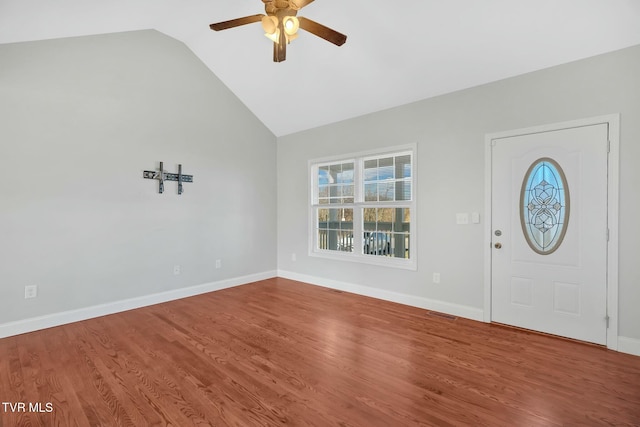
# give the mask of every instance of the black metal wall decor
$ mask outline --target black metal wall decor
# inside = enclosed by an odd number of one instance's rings
[[[187,182],[189,183],[193,182],[193,175],[186,175],[182,174],[182,166],[180,163],[178,166],[178,172],[177,174],[165,172],[163,166],[163,162],[160,162],[160,171],[143,171],[143,178],[150,179],[155,179],[159,181],[159,192],[161,195],[164,191],[164,181],[178,181],[178,193],[179,195],[183,193],[183,182]]]

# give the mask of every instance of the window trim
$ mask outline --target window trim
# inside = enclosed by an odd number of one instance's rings
[[[308,255],[312,257],[412,270],[417,270],[418,247],[417,240],[417,198],[418,190],[417,143],[386,147],[378,149],[312,159],[308,161],[307,173],[309,196],[307,201],[308,211]],[[362,253],[362,244],[359,239],[354,238],[353,245],[353,252],[344,252],[318,249],[317,240],[317,210],[323,208],[353,208],[353,236],[359,235],[364,232],[362,213],[364,208],[381,208],[394,206],[409,208],[411,212],[411,218],[409,235],[411,250],[409,259],[370,255]],[[411,200],[403,201],[364,201],[364,163],[365,159],[387,155],[397,156],[404,153],[411,154]],[[316,181],[318,168],[329,163],[342,163],[354,161],[354,203],[321,205],[316,203],[318,199]]]

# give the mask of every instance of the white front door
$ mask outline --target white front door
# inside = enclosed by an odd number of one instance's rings
[[[491,230],[492,234],[491,273],[491,321],[600,344],[607,344],[607,258],[608,124],[595,124],[566,129],[493,139],[491,143],[492,169]]]

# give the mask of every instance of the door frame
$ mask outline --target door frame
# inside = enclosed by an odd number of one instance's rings
[[[492,154],[493,140],[498,139],[586,126],[601,124],[608,124],[609,151],[608,162],[608,199],[607,203],[608,229],[609,236],[607,250],[607,314],[609,318],[606,340],[606,347],[612,350],[618,350],[618,269],[619,243],[618,236],[619,230],[619,156],[620,134],[620,114],[613,114],[538,126],[491,133],[485,135],[485,212],[484,285],[484,302],[483,321],[491,323],[492,261]]]

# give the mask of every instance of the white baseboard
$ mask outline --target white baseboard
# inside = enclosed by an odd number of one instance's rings
[[[0,338],[12,336],[71,323],[143,307],[206,293],[224,289],[271,278],[276,276],[276,270],[263,272],[184,288],[118,301],[38,317],[0,324]]]
[[[640,339],[618,336],[618,346],[617,350],[620,352],[626,353],[637,356],[640,356]]]
[[[476,308],[420,297],[329,279],[286,271],[278,270],[259,273],[153,294],[109,303],[6,323],[0,325],[0,338],[12,336],[125,311],[229,288],[275,277],[280,277],[375,298],[479,321],[483,322],[483,310]],[[640,356],[640,339],[619,336],[618,340],[617,351],[633,355]]]
[[[315,285],[343,291],[411,306],[448,314],[473,320],[483,321],[483,311],[482,309],[436,300],[404,294],[340,281],[286,271],[278,270],[278,277],[299,281]]]

